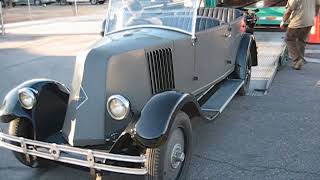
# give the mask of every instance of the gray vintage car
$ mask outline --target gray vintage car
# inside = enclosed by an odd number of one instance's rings
[[[250,82],[251,66],[257,65],[256,43],[252,34],[247,33],[246,14],[240,10],[225,8],[202,8],[197,0],[152,1],[124,0],[110,0],[104,31],[104,37],[91,47],[77,56],[72,84],[70,89],[57,81],[45,79],[35,79],[25,82],[11,90],[6,96],[0,109],[0,120],[4,123],[10,123],[8,133],[0,132],[0,146],[13,151],[16,158],[22,163],[31,167],[45,166],[47,160],[64,164],[88,168],[94,177],[106,171],[134,175],[151,180],[161,179],[170,180],[186,178],[192,151],[192,133],[191,120],[196,119],[212,120],[221,113],[236,94],[245,95]]]

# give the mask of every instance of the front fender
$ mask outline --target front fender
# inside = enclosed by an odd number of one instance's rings
[[[6,96],[0,108],[0,122],[8,123],[17,118],[31,121],[33,126],[36,139],[41,140],[46,138],[53,133],[61,130],[65,115],[68,102],[69,94],[68,89],[61,84],[57,82],[52,80],[42,79],[33,79],[35,80],[26,81],[10,91]],[[29,110],[26,109],[21,106],[18,97],[18,91],[23,88],[33,88],[36,92],[37,103],[33,109]]]
[[[161,93],[154,96],[150,99],[142,110],[141,115],[139,119],[135,125],[132,136],[136,142],[145,147],[150,148],[158,147],[165,142],[169,134],[170,129],[176,115],[180,111],[187,111],[186,113],[190,116],[200,116],[200,106],[192,95],[184,93],[173,91],[169,91],[167,92]]]

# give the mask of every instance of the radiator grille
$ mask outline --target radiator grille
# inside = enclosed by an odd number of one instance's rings
[[[174,75],[173,69],[172,54],[172,50],[169,48],[164,48],[166,49],[161,49],[150,52],[147,53],[147,56],[149,68],[151,82],[152,92],[154,94],[168,90],[171,90],[175,88]]]

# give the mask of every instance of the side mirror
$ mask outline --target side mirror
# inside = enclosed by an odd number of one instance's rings
[[[102,23],[102,25],[100,33],[100,34],[103,38],[105,33],[106,19],[105,18]]]

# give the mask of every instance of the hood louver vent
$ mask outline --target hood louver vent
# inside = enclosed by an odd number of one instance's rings
[[[153,51],[147,53],[147,57],[149,66],[150,78],[151,80],[152,94],[156,94],[164,91],[171,90],[175,88],[174,75],[173,69],[172,54],[172,50],[169,48],[164,48],[166,49],[161,49]]]

